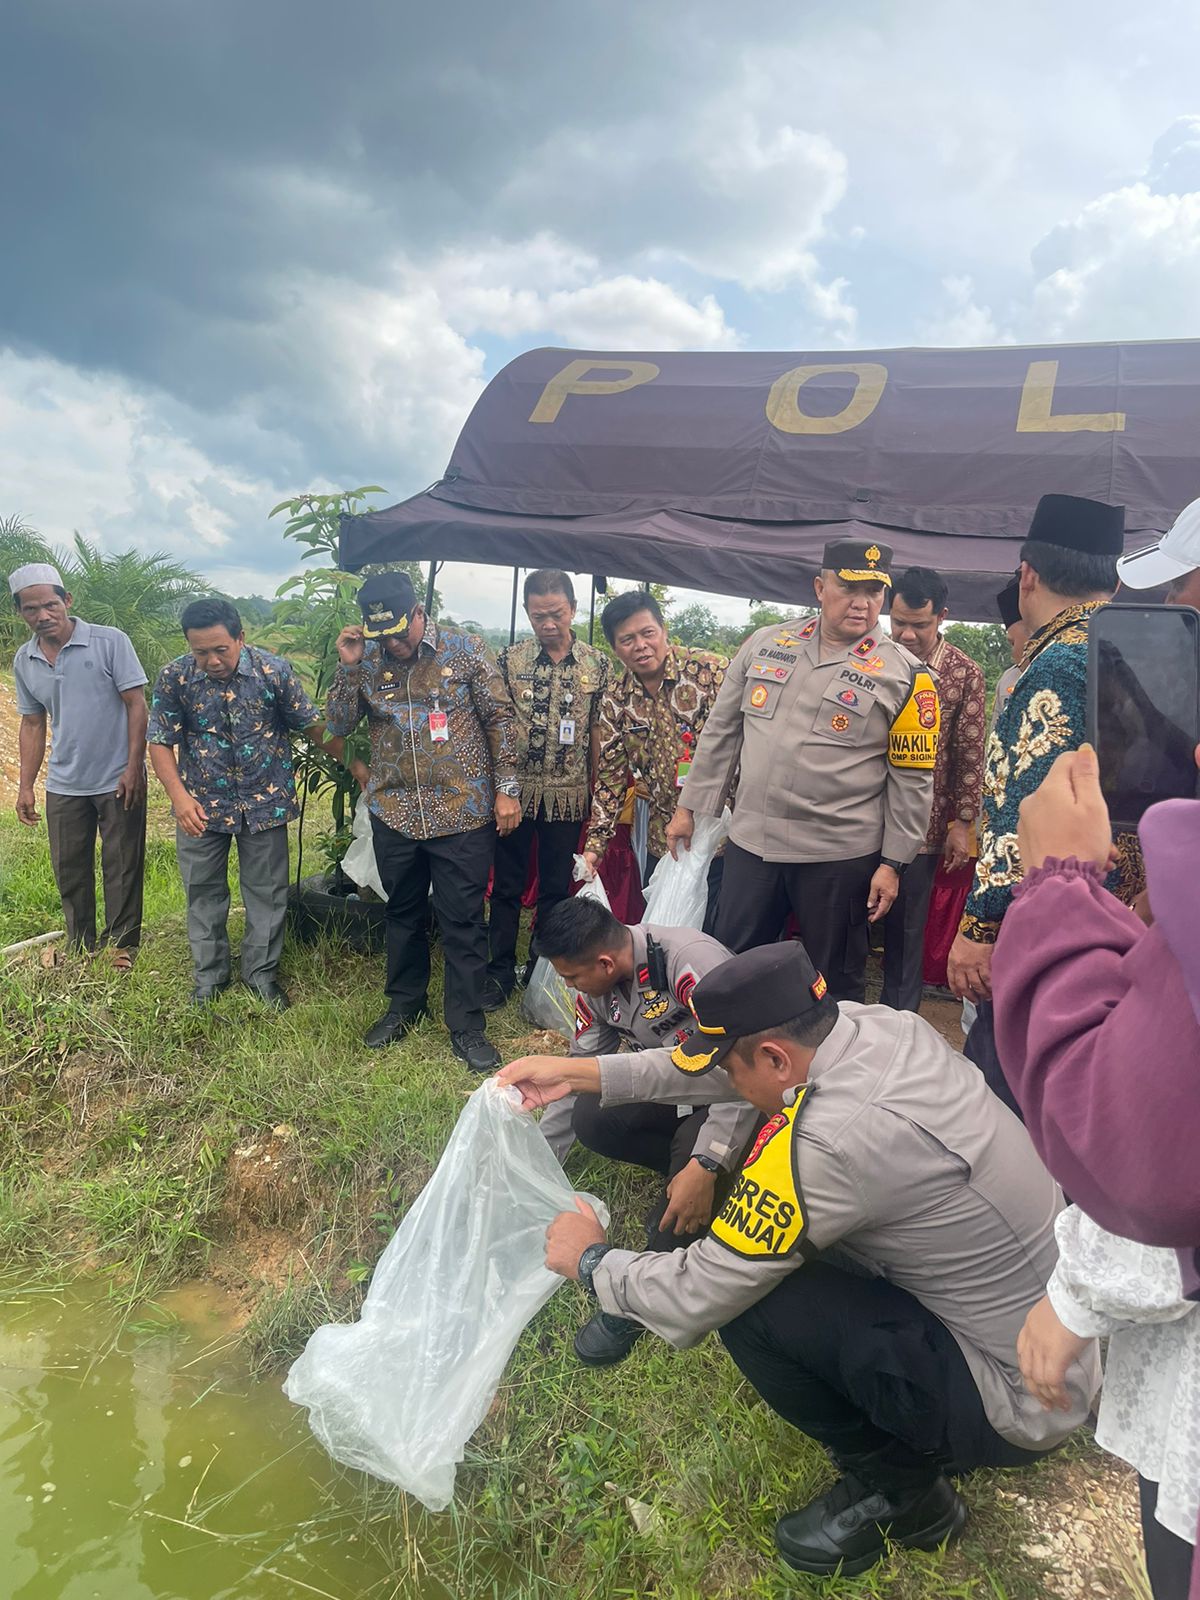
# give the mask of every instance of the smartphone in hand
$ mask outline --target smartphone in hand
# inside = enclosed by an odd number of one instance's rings
[[[1200,612],[1188,607],[1145,604],[1111,604],[1094,612],[1089,625],[1088,678],[1088,737],[1097,751],[1101,787],[1115,827],[1134,828],[1147,808],[1163,799],[1196,797],[1198,790],[1195,749],[1200,740]]]

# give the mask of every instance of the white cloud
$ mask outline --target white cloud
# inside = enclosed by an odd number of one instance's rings
[[[942,281],[943,305],[937,315],[921,324],[921,342],[936,346],[976,347],[1005,341],[1008,336],[1000,333],[990,308],[976,303],[974,283],[968,275],[944,277]]]

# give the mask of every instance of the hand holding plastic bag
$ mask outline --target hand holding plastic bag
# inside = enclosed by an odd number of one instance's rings
[[[708,873],[713,858],[727,836],[731,820],[730,812],[726,809],[720,818],[704,816],[697,819],[689,850],[680,848],[677,859],[666,853],[659,861],[645,890],[645,922],[665,927],[702,927],[707,903]]]
[[[344,856],[341,864],[343,872],[360,888],[370,888],[385,903],[388,897],[383,888],[374,849],[372,829],[366,795],[362,793],[355,806],[352,828],[352,841]]]
[[[314,1434],[333,1458],[398,1485],[435,1512],[448,1506],[466,1442],[485,1417],[508,1359],[524,1327],[563,1281],[544,1266],[546,1228],[557,1213],[574,1208],[574,1193],[535,1122],[513,1106],[520,1096],[488,1079],[465,1105],[436,1170],[378,1262],[358,1323],[319,1327],[289,1373],[283,1389],[294,1402],[308,1408]],[[605,1223],[608,1215],[601,1203],[587,1197]]]
[[[575,996],[545,957],[536,962],[522,1002],[522,1014],[533,1026],[557,1032],[569,1040],[574,1039]],[[580,898],[593,899],[609,909],[608,897],[598,873],[592,873],[582,855],[575,855],[574,880],[583,886],[577,891]]]

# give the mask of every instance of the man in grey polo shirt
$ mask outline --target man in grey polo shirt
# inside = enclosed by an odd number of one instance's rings
[[[146,675],[126,633],[90,623],[70,615],[72,599],[55,567],[37,562],[18,568],[8,578],[15,607],[34,636],[15,653],[14,670],[20,723],[20,775],[16,812],[22,823],[33,827],[39,822],[34,785],[45,757],[48,718],[53,740],[46,780],[46,818],[52,865],[61,899],[69,944],[89,950],[96,948],[95,841],[99,831],[106,921],[98,942],[113,947],[116,968],[128,971],[141,936],[146,818],[145,738],[147,725]]]

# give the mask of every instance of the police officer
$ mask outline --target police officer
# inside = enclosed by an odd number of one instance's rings
[[[667,834],[672,851],[691,840],[695,813],[719,815],[730,776],[740,760],[740,771],[715,932],[720,942],[739,952],[777,939],[790,908],[813,961],[826,973],[834,999],[864,1000],[869,923],[885,915],[897,896],[901,872],[923,847],[931,810],[940,713],[934,678],[920,662],[877,627],[892,560],[891,548],[871,541],[839,540],[825,545],[823,572],[814,581],[821,614],[805,622],[768,626],[752,634],[738,652],[705,727]]]
[[[589,1207],[561,1214],[547,1232],[547,1266],[582,1283],[606,1313],[636,1319],[677,1347],[691,1347],[714,1328],[743,1374],[777,1413],[830,1450],[843,1474],[834,1488],[777,1524],[776,1543],[790,1565],[812,1574],[860,1574],[883,1556],[887,1542],[928,1549],[961,1532],[968,1512],[945,1474],[983,1466],[1021,1466],[1052,1448],[1085,1419],[1100,1376],[1094,1341],[1067,1371],[1065,1410],[1047,1410],[1024,1388],[1015,1351],[1019,1333],[1057,1259],[1053,1224],[1063,1200],[1018,1121],[931,1026],[913,1012],[836,1003],[799,943],[789,941],[738,955],[699,981],[689,999],[699,1028],[673,1055],[680,1072],[672,1088],[669,1065],[648,1069],[639,1090],[692,1103],[737,1094],[768,1115],[725,1205],[704,1238],[670,1257],[611,1248]],[[562,1059],[542,1068],[513,1063],[499,1080],[518,1083],[529,1107],[575,1090],[599,1087],[609,1100],[628,1085],[606,1068]]]
[[[623,925],[607,908],[590,899],[573,898],[557,905],[541,927],[539,948],[570,987],[576,990],[576,1035],[569,1055],[603,1065],[624,1090],[619,1098],[638,1100],[637,1087],[645,1064],[670,1069],[670,1052],[690,1040],[697,1023],[686,1002],[699,979],[729,959],[729,951],[695,929]],[[658,1172],[667,1183],[647,1219],[647,1249],[672,1252],[712,1220],[717,1184],[722,1174],[734,1170],[753,1134],[758,1118],[752,1107],[734,1101],[716,1107],[645,1103],[611,1105],[591,1092],[553,1105],[542,1120],[543,1131],[559,1155],[565,1155],[572,1134],[593,1152]],[[604,1366],[623,1360],[644,1330],[640,1323],[598,1312],[577,1335],[574,1348],[585,1365]],[[561,1068],[561,1057],[535,1057],[528,1060]],[[621,1054],[626,1046],[640,1055]]]

